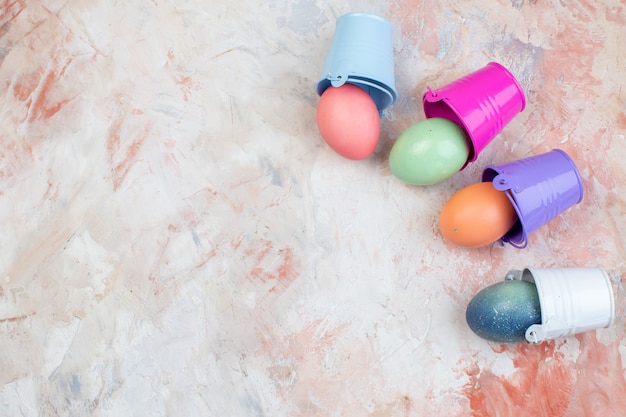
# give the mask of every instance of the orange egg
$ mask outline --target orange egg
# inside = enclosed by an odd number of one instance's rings
[[[375,104],[369,94],[359,87],[349,84],[345,84],[339,87],[329,87],[321,96],[317,109],[317,121],[320,132],[327,144],[336,152],[346,158],[356,160],[364,159],[371,155],[375,149],[378,142],[380,131],[380,117]]]
[[[514,225],[518,219],[515,209],[504,192],[494,188],[491,182],[482,182],[465,187],[453,195],[444,206],[440,215],[440,231],[444,237],[457,245],[470,248],[484,246],[496,241],[506,234]]]

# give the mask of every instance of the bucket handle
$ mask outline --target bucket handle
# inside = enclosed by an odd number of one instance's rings
[[[525,182],[523,177],[519,175],[511,175],[504,173],[500,173],[492,179],[492,183],[495,188],[500,191],[504,191],[511,190],[517,193],[524,191],[529,185]]]
[[[527,247],[528,245],[528,240],[525,234],[524,233],[523,239],[520,243],[514,242],[507,238],[506,236],[500,239],[503,242],[507,243],[512,246],[518,249],[523,249]]]
[[[549,339],[553,339],[556,337],[562,337],[569,333],[565,330],[570,327],[567,322],[557,317],[552,317],[546,321],[546,323],[532,325],[526,330],[525,335],[526,340],[530,343],[537,344]]]
[[[526,330],[525,335],[526,340],[530,343],[535,344],[541,343],[543,341],[547,338],[548,329],[546,328],[547,326],[540,324],[533,324]]]
[[[348,64],[344,62],[337,65],[334,70],[328,72],[325,79],[328,79],[333,87],[339,87],[345,84],[348,80],[350,76],[351,71]]]
[[[426,86],[426,88],[428,92],[432,98],[437,98],[438,96],[438,95],[437,91],[432,89],[430,86]],[[434,101],[439,101],[439,99],[438,99]]]
[[[524,280],[523,277],[523,271],[519,270],[511,270],[506,273],[504,280],[506,281],[517,280],[521,281]],[[533,281],[529,281],[533,283],[535,282]]]

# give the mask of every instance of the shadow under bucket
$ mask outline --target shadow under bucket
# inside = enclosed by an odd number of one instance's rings
[[[395,89],[392,36],[393,28],[390,22],[376,15],[365,13],[350,13],[341,16],[337,21],[335,32],[325,62],[321,77],[316,86],[317,93],[321,96],[328,87],[339,87],[346,83],[353,84],[363,89],[370,95],[380,112],[397,100],[397,93]]]
[[[491,182],[495,188],[501,191],[505,191],[518,216],[518,220],[511,230],[500,239],[518,248],[525,248],[528,243],[528,235],[542,226],[572,206],[583,200],[583,184],[579,173],[572,159],[563,151],[558,148],[549,152],[501,165],[489,165],[483,171],[482,182]]]
[[[483,68],[467,75],[441,88],[434,90],[429,87],[423,98],[424,113],[427,118],[439,117],[453,121],[464,129],[468,139],[469,153],[466,164],[476,159],[481,151],[496,137],[511,120],[525,108],[526,103],[523,90],[513,75],[503,66],[495,62],[490,62]]]

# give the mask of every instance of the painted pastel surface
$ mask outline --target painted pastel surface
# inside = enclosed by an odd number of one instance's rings
[[[26,0],[0,3],[0,248],[0,415],[115,416],[153,415],[304,416],[482,416],[621,417],[626,415],[626,339],[623,292],[618,292],[618,316],[613,327],[539,345],[489,343],[475,336],[465,323],[465,308],[474,293],[500,280],[510,268],[603,265],[618,282],[626,279],[626,167],[625,31],[626,7],[619,1],[403,1],[140,1],[134,2]],[[429,187],[412,187],[392,176],[387,157],[396,137],[423,117],[421,98],[428,85],[443,85],[491,62],[501,62],[517,76],[527,95],[527,107],[467,168],[449,180]],[[456,191],[479,180],[483,168],[558,148],[573,157],[585,182],[585,200],[532,234],[527,250],[493,245],[470,251],[447,243],[436,230],[440,208]],[[355,10],[384,15],[393,25],[398,101],[384,112],[379,143],[374,155],[363,161],[346,161],[325,144],[316,127],[316,85],[338,15]]]

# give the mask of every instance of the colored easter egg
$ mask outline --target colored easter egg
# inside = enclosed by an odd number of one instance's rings
[[[496,342],[505,343],[526,341],[525,332],[531,325],[541,323],[541,311],[538,293],[534,283],[518,280],[507,280],[487,287],[476,294],[467,306],[466,313],[466,320],[469,327],[475,334],[484,339]]]
[[[394,175],[405,182],[416,185],[431,185],[450,177],[460,170],[466,162],[469,154],[469,148],[464,130],[452,121],[442,118],[430,118],[413,125],[402,133],[393,146],[389,156],[389,166]]]
[[[322,94],[317,107],[317,121],[319,130],[326,143],[336,152],[346,158],[354,160],[358,160],[366,158],[372,154],[377,145],[380,133],[380,117],[376,105],[367,92],[357,86],[349,84],[345,84],[339,87],[330,87]]]
[[[496,190],[490,182],[481,182],[466,187],[454,194],[443,207],[440,216],[439,227],[444,238],[460,246],[471,248],[484,246],[496,241],[506,234],[515,224],[518,219],[517,213],[504,191]]]

